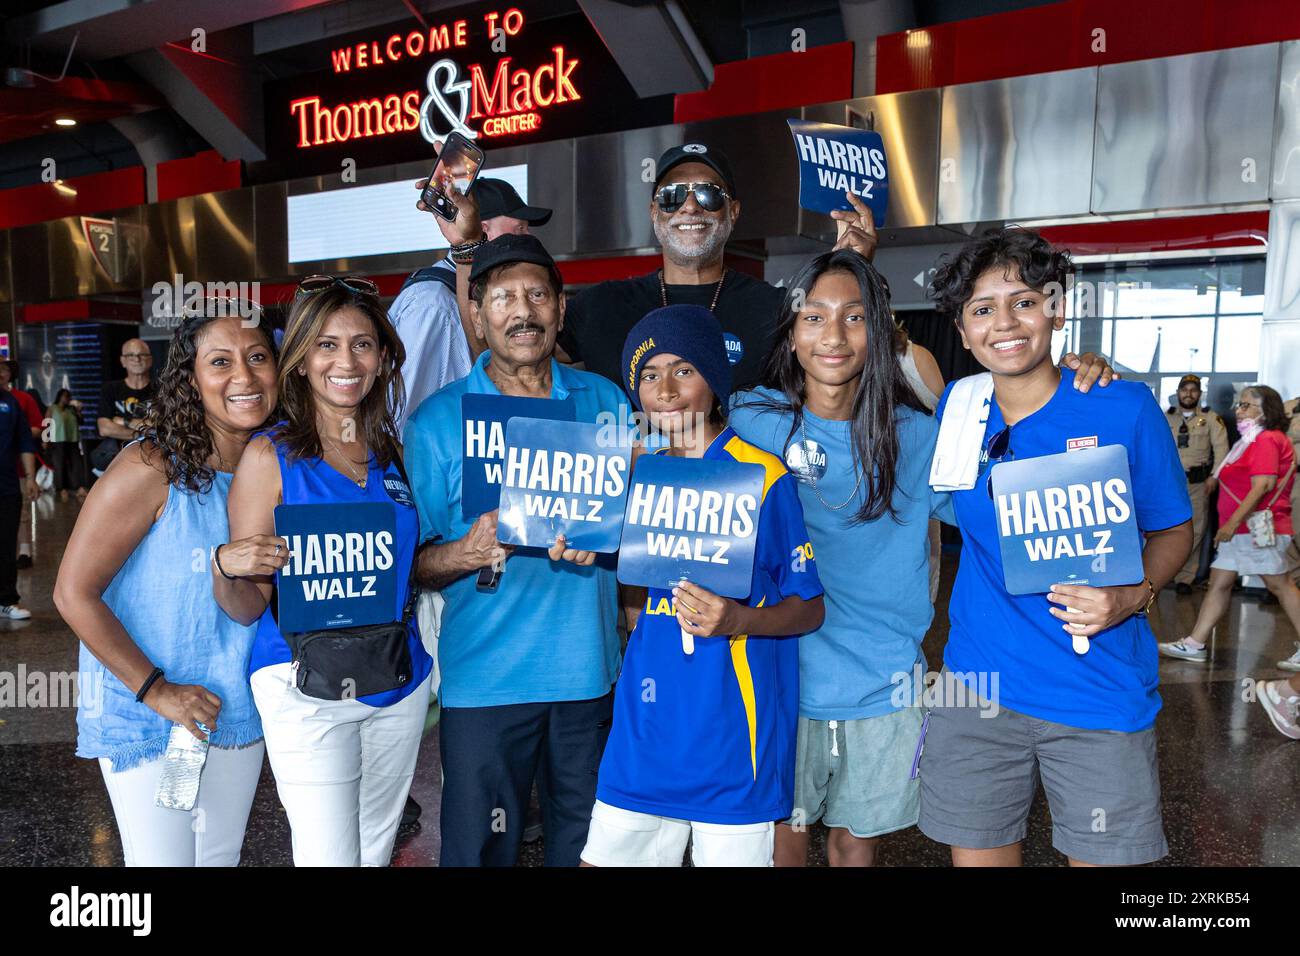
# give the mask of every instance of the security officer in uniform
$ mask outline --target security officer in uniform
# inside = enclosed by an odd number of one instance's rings
[[[1167,417],[1186,476],[1193,510],[1193,547],[1185,565],[1175,577],[1175,587],[1178,594],[1190,593],[1199,567],[1201,555],[1200,544],[1206,528],[1208,509],[1208,490],[1206,485],[1215,464],[1223,460],[1229,448],[1225,424],[1217,414],[1199,409],[1202,394],[1201,379],[1196,375],[1188,374],[1179,381],[1176,406],[1168,410]]]

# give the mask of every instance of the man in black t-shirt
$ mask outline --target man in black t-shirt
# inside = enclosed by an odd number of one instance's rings
[[[784,291],[764,281],[724,267],[722,254],[741,211],[730,164],[722,152],[702,144],[690,143],[667,150],[658,161],[650,211],[655,233],[663,253],[663,268],[643,277],[601,283],[570,295],[559,345],[567,358],[622,385],[620,370],[623,343],[628,332],[648,311],[669,304],[696,304],[712,310],[723,327],[736,390],[757,384],[770,348]],[[870,260],[875,252],[876,236],[869,214],[839,214],[851,223],[835,248],[851,247]]]
[[[126,341],[122,348],[120,360],[126,372],[125,380],[105,383],[102,390],[97,416],[98,433],[104,440],[91,454],[93,469],[97,475],[102,473],[123,444],[135,438],[155,396],[156,384],[151,378],[152,354],[144,341],[137,338]]]

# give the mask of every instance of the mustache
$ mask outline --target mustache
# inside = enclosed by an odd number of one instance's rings
[[[534,331],[540,334],[544,334],[546,330],[539,324],[530,320],[524,320],[510,327],[505,334],[508,337],[521,332]]]

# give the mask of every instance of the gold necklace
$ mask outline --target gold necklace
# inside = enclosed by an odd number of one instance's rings
[[[709,311],[714,313],[727,273],[725,267],[718,282],[711,302],[709,306]],[[661,302],[663,307],[668,307],[668,302],[664,272],[661,268],[658,273],[661,296]]]
[[[348,470],[351,475],[353,481],[360,487],[365,489],[367,481],[367,475],[363,473],[360,477],[352,466],[351,459],[342,452],[341,448],[331,440],[327,438],[327,441],[343,461]],[[368,455],[366,461],[368,465]]]

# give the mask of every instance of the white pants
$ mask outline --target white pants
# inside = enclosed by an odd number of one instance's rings
[[[693,822],[614,807],[597,800],[593,808],[588,840],[581,854],[582,861],[597,867],[681,867],[689,839],[692,863],[697,867],[769,867],[773,865],[774,826],[772,822],[736,825]]]
[[[157,807],[154,800],[165,760],[161,757],[120,772],[112,772],[109,758],[99,760],[123,845],[125,866],[170,867],[238,866],[245,830],[262,765],[265,748],[261,742],[238,749],[210,748],[200,780],[200,786],[194,809],[188,812]]]
[[[411,783],[429,700],[429,678],[402,700],[387,707],[373,707],[355,700],[323,701],[303,694],[292,683],[289,662],[261,668],[251,678],[254,698],[262,719],[267,748],[279,795],[291,825],[294,862],[298,866],[388,866],[396,833]]]

